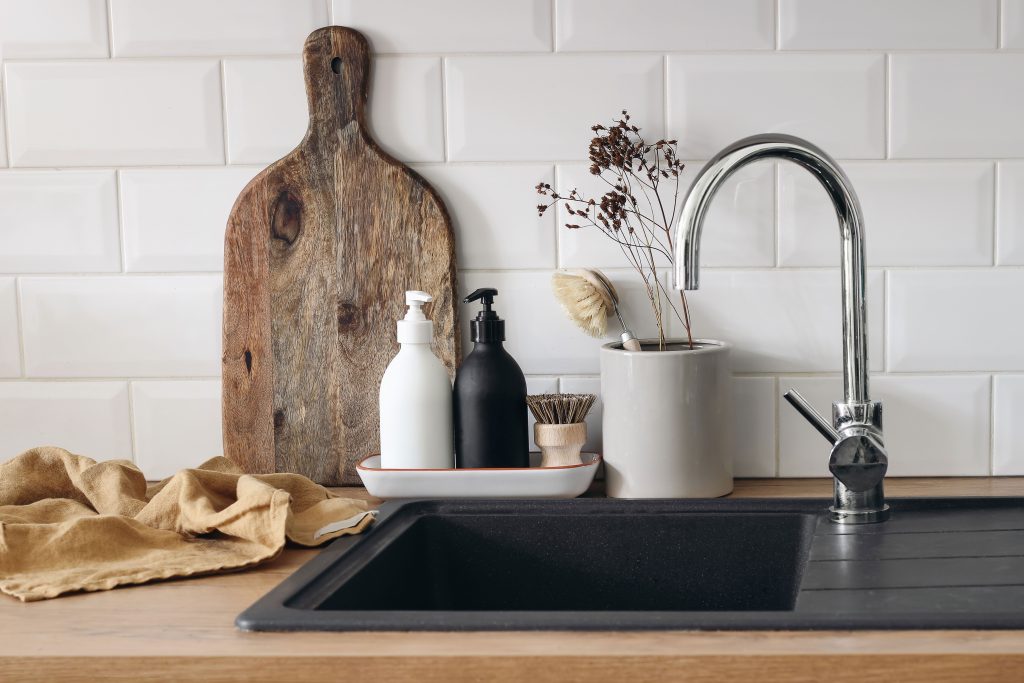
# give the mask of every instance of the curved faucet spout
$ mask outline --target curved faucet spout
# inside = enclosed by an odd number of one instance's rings
[[[841,243],[844,402],[834,402],[832,426],[793,390],[785,396],[832,445],[829,467],[834,476],[834,501],[830,511],[832,520],[838,523],[868,523],[888,519],[889,507],[885,504],[883,483],[888,461],[882,437],[882,404],[869,400],[865,294],[865,268],[863,223],[860,205],[848,178],[832,158],[819,148],[800,138],[779,134],[765,134],[742,139],[723,149],[701,170],[686,197],[675,232],[674,274],[676,288],[697,289],[699,285],[700,242],[704,220],[712,199],[725,180],[745,165],[761,159],[782,159],[794,162],[809,171],[825,189],[836,210]]]
[[[704,219],[713,197],[726,179],[745,165],[761,159],[783,159],[797,163],[816,177],[831,199],[836,211],[841,241],[841,264],[843,331],[843,362],[845,402],[851,405],[869,402],[868,383],[863,220],[858,199],[845,173],[829,155],[813,144],[794,136],[779,134],[763,134],[742,139],[728,146],[707,163],[697,176],[685,200],[676,229],[674,263],[675,286],[679,289],[693,290],[699,288],[700,243]]]

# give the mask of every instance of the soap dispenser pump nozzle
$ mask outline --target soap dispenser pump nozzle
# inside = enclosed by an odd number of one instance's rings
[[[479,300],[483,307],[471,322],[471,339],[474,343],[481,342],[503,342],[505,338],[505,323],[492,308],[494,297],[498,294],[498,290],[494,288],[481,288],[474,291],[464,299],[465,304]]]
[[[432,322],[426,316],[423,310],[423,304],[433,301],[433,297],[426,292],[415,290],[408,290],[406,294],[406,303],[408,307],[405,317],[397,322],[397,341],[402,344],[410,343],[417,344],[430,344],[433,336],[433,327]]]

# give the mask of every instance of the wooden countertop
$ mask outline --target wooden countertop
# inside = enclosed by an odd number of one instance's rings
[[[309,633],[244,633],[233,628],[234,617],[314,555],[316,550],[287,550],[275,561],[249,571],[85,594],[26,604],[0,596],[0,681],[255,681],[344,680],[356,683],[379,681],[587,681],[671,680],[676,681],[855,681],[876,680],[945,682],[1021,680],[1024,676],[1024,631],[694,632]],[[892,479],[886,481],[888,496],[1024,496],[1024,478]],[[831,480],[738,480],[734,497],[829,497]],[[350,495],[368,498],[362,489],[340,489]]]

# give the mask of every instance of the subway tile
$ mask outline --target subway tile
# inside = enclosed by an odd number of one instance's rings
[[[491,52],[551,51],[551,0],[522,0],[514,3],[503,0],[433,0],[429,2],[408,2],[404,0],[333,0],[333,22],[357,29],[365,34],[376,52]]]
[[[558,393],[558,385],[559,381],[557,377],[549,376],[530,376],[526,378],[528,394]],[[536,421],[531,412],[527,409],[528,417],[529,449],[532,451],[539,451],[534,438],[534,425]]]
[[[225,227],[231,207],[243,187],[258,171],[257,167],[230,167],[226,168],[158,169],[138,169],[121,171],[120,187],[126,268],[130,271],[217,271],[223,268],[223,247]]]
[[[617,0],[559,0],[556,5],[557,49],[568,51],[607,51],[611,45],[617,50],[668,51],[774,49],[774,10],[772,0],[631,0],[628,6]]]
[[[1001,22],[1002,34],[1002,47],[1016,49],[1024,48],[1024,0],[1002,0]]]
[[[111,0],[114,57],[157,56],[268,54],[300,54],[306,36],[316,28],[329,24],[327,8],[322,0],[180,0],[168,3],[163,0]]]
[[[1003,162],[999,164],[998,179],[997,234],[997,245],[996,264],[1001,265],[1024,265],[1024,162]]]
[[[121,267],[115,175],[113,171],[7,171],[0,174],[0,223],[4,236],[4,247],[0,252],[0,272],[117,272]]]
[[[919,163],[856,162],[843,165],[861,202],[865,219],[867,263],[875,266],[991,265],[993,249],[993,165],[987,162]],[[803,169],[793,164],[780,164],[779,250],[781,266],[826,266],[839,264],[839,240],[835,209],[818,181]]]
[[[3,111],[5,109],[4,94],[2,88],[2,81],[3,79],[2,68],[0,68],[0,168],[6,168],[8,165],[8,159],[6,139],[6,130],[5,119]],[[2,60],[2,53],[0,53],[0,60]],[[2,44],[0,44],[0,49],[2,49]]]
[[[551,271],[464,271],[461,275],[461,291],[469,292],[481,287],[495,287],[500,291],[493,308],[506,323],[506,348],[515,358],[526,374],[597,374],[599,370],[599,348],[604,343],[617,340],[620,329],[610,320],[606,339],[594,339],[575,326],[566,316],[551,290]],[[605,271],[619,292],[624,316],[638,337],[656,336],[656,329],[643,285],[632,271],[610,271]],[[473,346],[469,336],[469,321],[481,307],[475,304],[462,304],[461,315],[464,353],[468,354]]]
[[[988,157],[1001,158],[1024,156],[1024,129],[1018,124],[1024,116],[1024,90],[1012,86],[1024,71],[1024,54],[897,54],[891,56],[891,152],[894,157],[917,158],[966,158]]]
[[[308,110],[301,61],[297,58],[268,58],[264,59],[229,59],[224,61],[224,78],[228,161],[233,164],[267,164],[284,156],[301,142],[308,125]]]
[[[563,377],[560,381],[560,392],[565,393],[578,393],[593,394],[598,397],[585,419],[587,426],[587,440],[582,449],[586,452],[595,452],[603,455],[602,425],[603,413],[603,405],[601,395],[600,377]]]
[[[900,372],[933,371],[1024,371],[1024,317],[1018,315],[1014,304],[1024,292],[1024,270],[992,270],[956,270],[890,271],[888,286],[887,327],[888,335],[887,362],[889,371]]]
[[[685,158],[710,158],[723,147],[742,137],[767,132],[787,133],[806,138],[837,158],[882,158],[885,152],[884,58],[879,55],[840,55],[754,55],[674,55],[668,57],[668,79],[669,132],[680,139],[680,154]]]
[[[104,0],[0,0],[0,50],[5,58],[108,57],[107,10]]]
[[[1024,476],[1024,420],[1021,419],[1024,414],[1024,375],[1003,375],[994,377],[994,391],[993,476]]]
[[[734,412],[733,421],[737,427],[734,431],[734,477],[767,478],[776,476],[775,448],[776,444],[776,406],[778,402],[775,377],[737,377],[733,379],[734,393]]]
[[[842,0],[781,0],[779,4],[780,45],[782,49],[811,50],[878,49],[959,49],[992,48],[996,46],[997,0],[860,0],[853,2]]]
[[[194,276],[137,276],[22,278],[21,285],[26,371],[29,377],[143,377],[214,376],[220,374],[220,352],[222,293],[220,276],[198,275]]]
[[[717,193],[705,222],[701,248],[703,266],[774,266],[774,177],[773,164],[754,164],[742,169],[725,183]],[[570,229],[564,227],[566,223],[579,224],[581,220],[567,214],[564,207],[558,206],[557,213],[560,267],[624,267],[627,263],[618,244],[594,227]],[[589,173],[588,166],[581,164],[563,164],[558,167],[558,189],[565,194],[577,187],[587,197],[599,198],[609,189],[605,183]],[[687,164],[680,178],[677,215],[690,185],[703,164],[698,161]],[[663,179],[661,196],[666,210],[671,216],[675,185]],[[659,253],[658,262],[666,266],[670,259]],[[668,219],[674,233],[675,221]]]
[[[206,163],[222,163],[223,155],[219,64],[209,60],[161,61],[118,61],[7,63],[5,76],[8,95],[8,121],[10,153],[14,166],[77,166]]]
[[[132,411],[135,439],[135,462],[149,480],[164,479],[182,469],[197,467],[209,458],[223,454],[221,423],[221,382],[217,380],[170,380],[166,381],[137,381],[132,383]]]
[[[878,376],[871,379],[872,399],[883,402],[884,420],[884,438],[889,461],[888,476],[984,476],[989,472],[990,377],[986,376]],[[780,477],[828,477],[829,444],[788,404],[780,407],[779,429]],[[837,378],[779,377],[780,390],[796,389],[825,416],[831,415],[831,402],[842,399],[842,379]]]
[[[447,59],[446,78],[448,113],[448,142],[451,159],[459,161],[499,160],[504,161],[553,159],[560,160],[586,160],[592,125],[599,122],[607,124],[626,107],[644,134],[655,140],[663,135],[662,58],[657,55],[602,55],[590,56],[553,56],[489,57],[457,57]]]
[[[301,61],[289,58],[231,59],[225,61],[225,80],[229,158],[231,163],[268,163],[281,158],[297,146],[304,136],[308,123],[308,112]],[[369,101],[369,125],[374,137],[385,151],[403,161],[441,161],[444,157],[440,62],[439,58],[384,57],[374,60]]]
[[[551,268],[555,267],[555,238],[553,214],[538,219],[536,207],[539,196],[534,188],[540,182],[552,183],[552,166],[545,164],[523,165],[432,165],[415,167],[440,193],[452,218],[456,234],[457,261],[462,269],[506,269]]]
[[[14,278],[8,278],[0,277],[0,377],[14,377],[19,375],[21,371],[21,366],[19,346],[19,330],[17,308],[16,282]]]
[[[736,372],[818,372],[839,371],[842,362],[840,277],[838,269],[823,270],[751,270],[747,271],[709,270],[701,272],[701,289],[687,292],[695,337],[719,339],[733,344],[733,367]],[[882,369],[883,273],[869,270],[867,280],[868,340],[871,369]]]
[[[57,446],[98,461],[114,459],[132,459],[132,447],[129,421],[128,388],[125,382],[102,381],[96,382],[54,382],[0,381],[0,462],[31,448],[41,446]]]
[[[402,161],[444,161],[444,128],[442,106],[441,60],[437,58],[399,57],[379,57],[374,61],[369,102],[369,119],[374,138],[384,150]]]

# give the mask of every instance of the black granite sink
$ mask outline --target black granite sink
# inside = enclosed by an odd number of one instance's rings
[[[878,525],[840,526],[826,520],[824,500],[621,501],[590,499],[567,501],[420,501],[384,505],[375,526],[363,536],[341,538],[237,618],[238,627],[251,630],[660,629],[969,628],[1024,628],[1024,499],[920,499],[892,501],[893,519]]]

